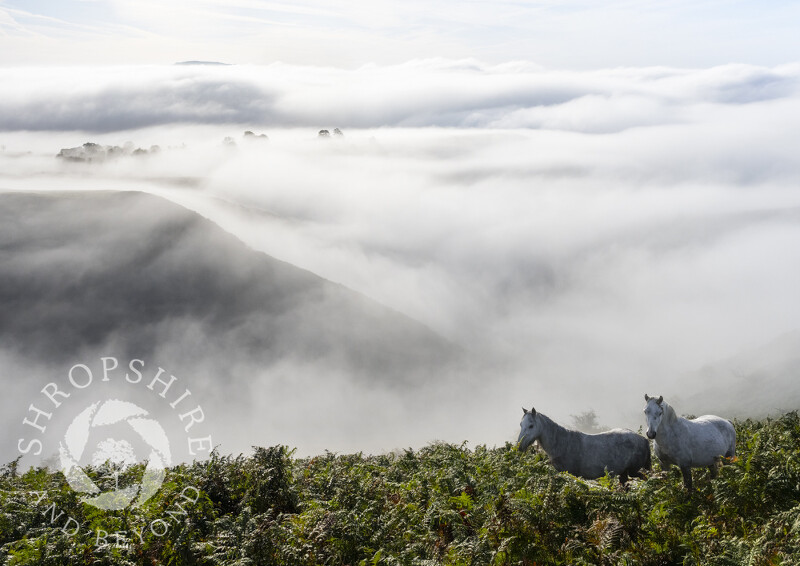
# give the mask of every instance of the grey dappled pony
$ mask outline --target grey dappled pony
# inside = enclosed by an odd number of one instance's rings
[[[518,441],[520,450],[525,450],[537,439],[557,471],[564,471],[588,479],[596,479],[603,476],[607,471],[618,476],[622,485],[626,484],[630,476],[644,477],[641,470],[649,470],[651,466],[650,448],[647,439],[632,431],[625,429],[616,429],[596,434],[589,434],[565,428],[534,409],[530,411],[523,408],[524,414],[520,424],[521,430]]]
[[[735,458],[736,432],[731,422],[718,416],[706,415],[691,419],[679,417],[671,406],[663,400],[663,395],[656,398],[645,395],[646,404],[644,411],[647,421],[646,436],[654,441],[654,451],[663,466],[668,469],[673,465],[677,465],[682,472],[684,484],[688,491],[692,489],[691,467],[710,467],[713,476],[717,471],[717,464],[721,457]]]

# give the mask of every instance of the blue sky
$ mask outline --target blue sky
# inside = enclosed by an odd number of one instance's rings
[[[371,63],[386,64],[436,57],[456,59],[474,58],[491,64],[524,59],[550,68],[589,69],[630,66],[708,67],[732,62],[771,66],[794,61],[800,45],[795,23],[800,20],[800,3],[780,1],[747,2],[732,0],[661,0],[592,2],[577,0],[500,1],[398,0],[324,2],[320,0],[279,1],[263,0],[0,0],[0,65],[168,63],[183,60],[216,60],[234,63],[265,64],[276,62],[353,67]]]

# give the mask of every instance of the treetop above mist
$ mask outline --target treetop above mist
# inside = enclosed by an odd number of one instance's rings
[[[56,157],[69,161],[78,162],[101,162],[106,160],[128,155],[139,156],[158,153],[162,150],[158,145],[154,145],[147,149],[136,147],[129,141],[122,146],[116,146],[102,145],[92,142],[86,142],[81,146],[70,148],[64,148],[60,150]]]
[[[90,141],[76,147],[60,149],[56,157],[67,161],[88,163],[101,162],[111,159],[127,156],[142,156],[160,153],[161,149],[160,145],[153,145],[148,149],[137,147],[131,142],[127,142],[122,145],[103,145]],[[242,137],[245,143],[270,141],[268,135],[264,133],[257,133],[251,130],[245,130]],[[345,137],[340,128],[334,128],[332,134],[328,129],[323,129],[318,132],[317,138]],[[237,142],[235,138],[228,136],[222,140],[222,145],[226,147],[237,147]]]

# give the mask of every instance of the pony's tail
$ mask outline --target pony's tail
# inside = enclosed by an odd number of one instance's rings
[[[731,458],[735,460],[736,458],[736,452],[737,436],[735,428],[731,422],[731,427],[733,430],[733,439],[731,448],[730,453],[731,451],[730,458]]]
[[[638,477],[642,479],[646,479],[646,473],[651,471],[652,467],[651,452],[651,448],[649,442],[647,444],[647,452],[646,450],[644,461],[640,467],[638,467],[632,475]]]

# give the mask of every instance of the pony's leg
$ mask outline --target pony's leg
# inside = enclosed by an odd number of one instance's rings
[[[714,463],[710,466],[709,465],[710,476],[712,479],[717,477],[718,474],[718,470],[721,462],[721,458],[715,458],[715,459]]]
[[[693,488],[692,483],[691,468],[687,466],[680,467],[683,478],[684,486],[688,491],[692,491]]]
[[[661,466],[662,471],[666,473],[667,475],[671,475],[671,474],[673,470],[673,465],[662,460],[658,460]]]
[[[621,485],[624,489],[627,489],[627,485],[626,485],[629,479],[629,478],[626,472],[622,472],[619,476],[619,480]]]

